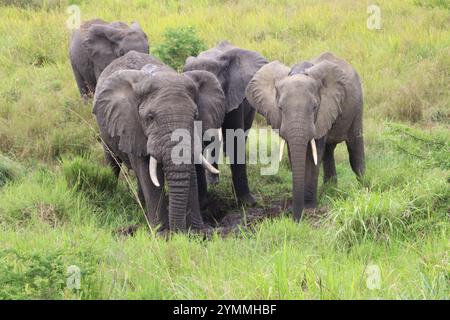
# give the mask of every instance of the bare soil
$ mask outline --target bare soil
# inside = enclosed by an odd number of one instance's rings
[[[232,235],[239,235],[243,230],[252,232],[255,227],[265,220],[277,218],[284,215],[289,216],[292,204],[290,199],[275,200],[267,204],[250,207],[242,205],[238,205],[231,200],[213,197],[209,199],[208,209],[202,212],[206,228],[202,231],[207,237],[212,234],[217,233],[223,236]],[[315,209],[305,209],[303,213],[303,219],[307,220],[315,227],[319,227],[324,218],[328,213],[328,208],[323,207]],[[142,225],[132,225],[117,229],[115,233],[122,236],[133,236]],[[162,231],[158,233],[164,237],[168,236],[168,232]]]

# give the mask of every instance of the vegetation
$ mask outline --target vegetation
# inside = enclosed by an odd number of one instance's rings
[[[164,32],[165,42],[163,43],[154,50],[154,53],[164,62],[175,69],[181,72],[186,60],[190,56],[197,56],[202,51],[207,49],[205,43],[197,37],[196,31],[191,27],[182,27],[184,28],[174,29],[171,28]]]
[[[0,299],[22,299],[197,298],[311,299],[381,298],[448,299],[449,292],[450,125],[450,14],[447,0],[380,1],[382,30],[367,29],[367,1],[293,0],[237,1],[112,1],[57,1],[19,0],[0,2],[0,154],[0,251]],[[98,17],[108,20],[138,21],[151,40],[151,50],[163,60],[179,69],[185,56],[225,39],[239,46],[259,51],[270,60],[278,59],[290,64],[313,57],[326,50],[334,52],[354,65],[362,77],[365,96],[365,131],[367,174],[360,185],[350,169],[345,145],[339,145],[336,150],[338,185],[320,185],[320,211],[307,213],[300,224],[294,223],[283,208],[291,196],[291,175],[287,160],[283,159],[277,176],[261,176],[258,164],[249,167],[250,183],[261,205],[257,208],[238,208],[232,195],[229,168],[223,165],[220,185],[212,188],[210,196],[219,201],[233,215],[247,217],[258,210],[271,217],[245,225],[223,238],[219,232],[207,240],[194,235],[175,234],[168,240],[149,231],[141,208],[136,200],[133,173],[122,174],[117,184],[110,169],[106,167],[90,104],[84,104],[78,93],[68,58],[67,4],[80,5],[82,20]],[[67,288],[67,267],[77,265],[81,271],[81,289]],[[367,270],[374,265],[380,270],[381,282],[374,288],[367,285]],[[140,226],[133,236],[123,236],[122,228],[132,225]],[[265,122],[258,116],[256,126],[265,126]]]

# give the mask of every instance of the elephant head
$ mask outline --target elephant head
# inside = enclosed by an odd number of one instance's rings
[[[343,70],[334,63],[325,60],[314,64],[307,62],[295,65],[292,70],[278,61],[271,62],[260,69],[255,75],[246,89],[246,96],[251,105],[261,114],[266,117],[267,121],[274,129],[279,129],[280,136],[288,143],[293,179],[293,210],[295,219],[300,219],[304,204],[305,170],[306,161],[314,161],[317,166],[317,153],[315,140],[326,136],[341,112],[341,105],[345,96],[345,75]],[[307,147],[311,147],[311,152],[313,159],[307,159]]]
[[[86,37],[83,42],[83,44],[93,62],[98,74],[99,74],[115,59],[124,55],[131,50],[149,54],[149,46],[147,36],[136,22],[132,23],[130,27],[123,23],[116,22],[109,24],[93,24],[89,26]]]
[[[226,97],[227,103],[227,113],[239,107],[245,98],[245,89],[252,77],[261,67],[267,63],[266,59],[256,52],[238,48],[232,45],[228,41],[223,41],[216,47],[202,53],[197,57],[188,57],[183,71],[201,70],[208,71],[215,75],[219,81]]]
[[[188,206],[192,183],[192,174],[195,174],[194,159],[200,159],[209,170],[215,170],[210,164],[206,162],[201,154],[196,155],[192,146],[189,162],[177,163],[172,156],[172,152],[179,141],[173,141],[172,134],[176,129],[182,129],[194,137],[194,120],[201,120],[205,113],[215,113],[217,117],[217,123],[207,120],[202,125],[217,128],[222,120],[225,110],[225,100],[223,92],[216,78],[208,72],[198,71],[179,74],[168,67],[159,65],[146,65],[140,70],[122,70],[114,72],[101,83],[94,99],[94,112],[102,132],[106,132],[111,137],[119,137],[118,147],[121,152],[131,155],[144,157],[150,156],[148,173],[151,178],[151,182],[157,187],[161,187],[158,179],[157,170],[162,170],[169,189],[169,226],[171,230],[185,229]]]
[[[188,57],[183,71],[202,70],[210,72],[216,76],[220,83],[226,98],[226,112],[228,113],[238,108],[245,99],[245,89],[255,72],[268,62],[263,56],[256,52],[238,48],[224,40],[215,47],[201,53],[196,57]],[[219,179],[217,175],[207,174],[209,183],[217,183]]]

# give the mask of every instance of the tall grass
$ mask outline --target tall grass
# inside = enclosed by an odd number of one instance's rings
[[[0,152],[11,158],[0,157],[0,298],[53,299],[163,298],[202,299],[210,298],[299,299],[391,298],[448,299],[449,287],[448,266],[450,157],[449,153],[450,15],[445,0],[380,1],[382,30],[371,30],[366,27],[367,2],[294,0],[272,1],[190,1],[56,1],[0,1]],[[338,145],[336,152],[338,185],[319,185],[319,212],[307,214],[300,224],[294,223],[284,208],[291,198],[291,175],[288,161],[284,159],[276,176],[260,176],[260,165],[249,165],[250,184],[260,203],[258,210],[277,211],[273,217],[224,237],[216,234],[206,241],[194,235],[175,234],[169,241],[148,232],[143,214],[127,181],[122,178],[117,182],[110,169],[105,166],[90,105],[80,99],[68,60],[68,41],[70,33],[65,26],[68,3],[80,5],[83,20],[98,17],[108,20],[138,21],[148,35],[153,49],[168,44],[163,34],[171,28],[195,28],[198,37],[210,47],[225,38],[239,46],[259,51],[270,60],[277,59],[290,64],[313,57],[324,51],[332,51],[354,64],[363,82],[365,101],[365,136],[368,172],[360,184],[349,167],[346,146]],[[237,207],[231,189],[230,169],[221,165],[221,183],[211,188],[210,197],[221,203],[221,210],[247,216],[253,209]],[[82,290],[70,290],[65,285],[67,267],[78,265],[82,272]],[[366,286],[366,271],[369,265],[379,266],[382,282],[377,290]],[[124,237],[117,229],[136,224],[140,227],[133,237]],[[265,121],[258,117],[257,126],[265,126]]]

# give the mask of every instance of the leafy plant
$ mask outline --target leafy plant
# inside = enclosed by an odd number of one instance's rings
[[[0,299],[53,299],[74,298],[81,296],[85,290],[91,288],[91,276],[93,272],[95,264],[95,260],[90,255],[82,254],[81,258],[72,256],[60,250],[44,254],[23,252],[16,250],[9,249],[7,250],[0,250]],[[80,276],[83,282],[81,287],[71,289],[67,287],[67,268],[70,262],[75,262],[80,264]]]
[[[197,55],[202,51],[206,49],[206,46],[203,40],[198,37],[196,31],[193,27],[187,26],[189,27],[174,28],[170,28],[165,31],[164,34],[165,41],[155,49],[155,53],[161,60],[175,69],[181,71],[185,63],[186,58]]]
[[[94,191],[101,192],[111,192],[116,188],[117,180],[108,166],[99,166],[93,162],[88,158],[80,156],[77,156],[70,160],[63,160],[62,165],[65,178],[69,187],[75,188],[76,190],[91,193]]]

